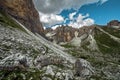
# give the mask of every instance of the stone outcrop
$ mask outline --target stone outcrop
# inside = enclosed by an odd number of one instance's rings
[[[90,63],[87,61],[83,59],[77,59],[75,63],[75,72],[76,74],[74,75],[83,77],[91,75],[95,72],[94,71]]]
[[[62,26],[60,27],[59,27],[54,30],[49,29],[49,31],[47,28],[46,32],[46,36],[50,38],[51,40],[52,38],[54,42],[54,39],[57,43],[64,42],[69,42],[75,37],[76,31],[77,33],[78,38],[79,37],[84,34],[87,33],[89,33],[91,29],[92,30],[96,27],[94,26],[85,26],[79,29],[68,26]]]
[[[52,31],[47,29],[46,32],[47,32],[46,35],[48,37],[52,39],[54,40],[52,41],[55,41],[57,43],[63,42],[67,42],[71,41],[71,40],[74,36],[75,38],[74,33],[77,29],[67,26],[63,26],[59,27],[54,30],[52,30]]]
[[[75,28],[62,26],[63,27],[59,27],[55,30],[56,34],[55,36],[57,36],[56,39],[58,42],[69,42],[74,36],[74,32],[77,30]]]
[[[0,0],[0,10],[6,11],[5,12],[13,17],[21,23],[31,31],[34,33],[36,33],[36,32],[42,35],[43,35],[44,30],[41,23],[40,24],[39,15],[37,11],[34,6],[33,1],[34,0]]]

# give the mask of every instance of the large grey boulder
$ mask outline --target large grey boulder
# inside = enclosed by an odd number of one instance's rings
[[[94,73],[94,69],[93,68],[89,62],[83,59],[77,59],[75,63],[75,75],[78,76],[83,77],[90,76]]]

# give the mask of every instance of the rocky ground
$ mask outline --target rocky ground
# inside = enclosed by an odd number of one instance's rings
[[[50,42],[46,40],[41,36],[37,34],[37,36],[35,35],[27,29],[21,24],[7,14],[0,12],[0,79],[3,80],[75,80],[86,79],[90,79],[90,75],[91,76],[95,73],[94,70],[94,69],[89,62],[83,59],[73,57],[65,52],[62,51],[63,48],[54,44],[54,45]]]

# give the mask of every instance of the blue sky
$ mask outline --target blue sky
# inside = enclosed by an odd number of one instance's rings
[[[94,24],[104,25],[108,23],[109,21],[114,20],[120,20],[120,0],[54,0],[54,2],[51,0],[36,0],[35,4],[37,9],[38,9],[40,15],[40,19],[43,23],[45,27],[54,27],[52,26],[56,27],[60,25],[66,24],[70,26],[78,28],[84,26],[88,26]],[[42,6],[39,6],[40,5]]]
[[[72,9],[66,10],[64,10],[59,14],[65,17],[66,18],[70,17],[68,16],[70,13],[77,12],[77,15],[80,13],[84,15],[88,13],[90,16],[89,17],[93,19],[94,19],[96,25],[97,24],[104,25],[108,23],[109,21],[114,20],[120,20],[120,0],[110,0],[106,2],[107,3],[102,4],[98,2],[99,3],[96,3],[85,5],[80,8],[77,10]]]
[[[105,3],[101,5],[100,3],[91,4],[87,5],[84,6],[79,9],[79,13],[84,13],[82,14],[89,13],[90,15],[90,17],[94,19],[96,24],[105,24],[110,21],[116,19],[116,20],[120,20],[120,0],[110,0]]]

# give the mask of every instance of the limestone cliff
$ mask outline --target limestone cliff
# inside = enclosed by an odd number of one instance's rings
[[[8,14],[10,15],[16,19],[31,31],[34,33],[36,33],[36,32],[42,35],[43,35],[44,30],[41,23],[40,24],[39,15],[37,11],[34,6],[33,1],[34,0],[0,0],[0,10],[4,11]]]
[[[53,41],[56,41],[57,43],[64,42],[70,42],[75,36],[75,32],[78,32],[78,37],[79,37],[84,34],[90,31],[91,30],[92,30],[96,27],[94,26],[88,26],[90,27],[86,26],[85,26],[79,29],[68,26],[62,26],[57,28],[54,30],[48,29],[44,30],[46,31],[46,36],[53,39]]]

